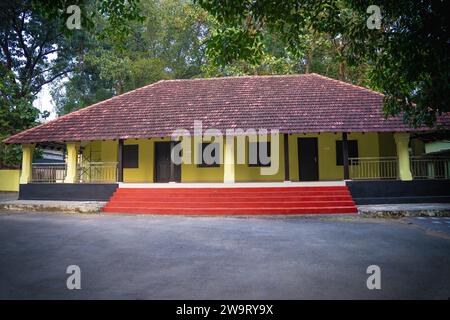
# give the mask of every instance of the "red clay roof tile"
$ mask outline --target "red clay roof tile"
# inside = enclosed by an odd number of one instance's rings
[[[221,78],[161,81],[106,100],[19,133],[5,140],[6,143],[28,143],[54,141],[84,141],[89,140],[139,138],[169,136],[176,129],[184,128],[192,132],[194,120],[203,120],[203,129],[214,128],[224,131],[230,128],[278,129],[282,133],[333,132],[373,132],[414,131],[402,122],[400,117],[384,119],[382,115],[383,95],[374,91],[315,74],[305,75],[225,77]],[[450,115],[438,118],[438,123],[446,129],[450,129]]]

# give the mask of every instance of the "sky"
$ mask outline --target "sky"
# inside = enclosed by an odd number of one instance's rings
[[[37,108],[42,111],[46,111],[50,112],[50,116],[46,119],[43,121],[46,122],[55,119],[57,116],[55,110],[53,101],[50,92],[50,87],[46,84],[39,93],[36,100],[32,104]]]
[[[50,112],[50,116],[46,119],[40,121],[46,122],[54,119],[58,117],[55,111],[55,106],[52,99],[50,91],[51,87],[50,84],[45,84],[41,89],[37,96],[37,99],[34,100],[33,105],[35,107],[42,111],[46,111]],[[57,53],[52,53],[47,56],[48,61],[51,62],[57,58]]]

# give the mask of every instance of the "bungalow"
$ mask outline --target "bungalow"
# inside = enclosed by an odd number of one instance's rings
[[[441,199],[450,200],[448,191],[443,194],[442,188],[447,188],[450,175],[449,157],[427,157],[421,135],[445,132],[450,129],[450,116],[446,115],[438,118],[436,128],[411,128],[402,121],[401,117],[384,118],[382,113],[383,95],[368,89],[315,74],[279,76],[251,76],[182,80],[163,80],[95,104],[9,137],[3,142],[21,144],[23,149],[22,170],[20,178],[21,198],[50,198],[68,188],[65,197],[74,198],[83,193],[82,185],[90,185],[89,194],[110,193],[117,187],[144,187],[161,185],[156,183],[181,182],[177,187],[192,183],[232,183],[233,188],[259,182],[261,186],[307,186],[309,181],[315,181],[315,186],[347,185],[360,199],[383,198],[385,202],[394,197],[413,200],[422,197],[421,201]],[[48,165],[47,172],[32,163],[33,149],[49,147],[65,149],[66,167]],[[176,162],[174,156],[177,150],[183,161]]]

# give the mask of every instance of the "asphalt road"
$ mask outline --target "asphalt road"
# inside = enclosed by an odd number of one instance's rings
[[[0,213],[0,299],[43,299],[117,298],[132,299],[348,299],[354,298],[367,299],[393,298],[446,299],[450,298],[450,234],[444,218],[425,220],[413,218],[394,220],[291,218],[254,218],[220,217],[69,215],[50,213]],[[378,265],[381,270],[381,290],[369,290],[365,284],[369,275],[365,272],[369,265]],[[66,286],[68,265],[78,265],[81,270],[81,290],[69,290]]]

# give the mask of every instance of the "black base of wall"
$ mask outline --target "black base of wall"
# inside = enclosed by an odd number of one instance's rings
[[[346,184],[354,200],[358,205],[371,204],[390,204],[413,203],[450,203],[450,180],[418,180],[408,181],[385,180],[381,181],[347,181]]]
[[[31,183],[29,184],[20,184],[19,191],[19,200],[53,200],[76,201],[107,201],[118,187],[118,184],[62,184]]]

